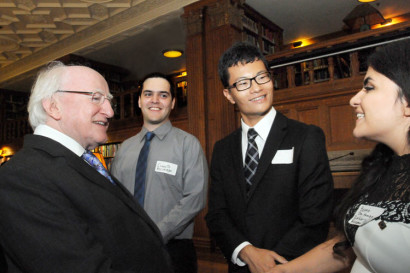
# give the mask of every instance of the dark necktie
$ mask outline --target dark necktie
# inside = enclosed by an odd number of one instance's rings
[[[256,172],[257,166],[258,166],[259,156],[257,144],[256,145],[255,139],[258,135],[256,131],[252,128],[248,130],[248,145],[245,160],[244,173],[246,181],[246,187],[247,193],[252,185],[252,178]]]
[[[112,178],[107,170],[103,165],[99,159],[91,152],[87,150],[86,150],[82,156],[81,156],[88,164],[94,168],[101,174],[105,177],[113,184],[115,184],[114,180]]]
[[[144,203],[145,187],[146,170],[147,166],[147,160],[149,152],[150,142],[155,135],[153,132],[147,132],[145,136],[145,142],[140,152],[138,159],[136,170],[135,182],[134,195],[137,200],[143,208]]]

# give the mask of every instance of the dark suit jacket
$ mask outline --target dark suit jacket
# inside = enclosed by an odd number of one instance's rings
[[[249,195],[246,194],[241,143],[241,129],[237,130],[225,138],[217,142],[214,147],[211,165],[211,181],[209,201],[209,209],[206,219],[211,234],[227,259],[230,261],[234,249],[244,241],[248,241],[256,247],[273,250],[288,259],[295,258],[326,239],[332,205],[333,183],[325,147],[325,138],[321,129],[312,125],[308,125],[289,119],[277,112],[275,119],[264,147]],[[293,148],[293,164],[272,164],[271,162],[278,150],[289,150]],[[239,267],[229,262],[231,272],[249,272],[247,266]]]
[[[84,161],[65,147],[46,137],[32,135],[26,136],[24,147],[5,165],[0,170],[0,242],[4,251],[10,272],[68,273],[103,272],[171,272],[170,261],[165,249],[158,229],[128,191],[122,187],[120,183],[112,184]]]

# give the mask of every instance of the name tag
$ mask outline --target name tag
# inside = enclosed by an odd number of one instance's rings
[[[275,155],[271,162],[271,164],[292,164],[293,162],[294,147],[291,148],[293,149],[283,150],[278,150]]]
[[[157,161],[155,169],[156,172],[166,173],[167,174],[175,176],[177,171],[177,167],[179,167],[175,164],[163,161]]]
[[[348,222],[353,225],[361,226],[369,222],[382,214],[385,210],[385,209],[373,206],[365,205],[361,205],[354,215]]]

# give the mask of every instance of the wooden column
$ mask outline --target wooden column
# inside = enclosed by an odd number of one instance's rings
[[[236,129],[234,107],[227,101],[222,92],[223,88],[218,75],[217,63],[222,53],[235,42],[241,40],[242,18],[243,11],[240,7],[243,1],[223,0],[203,0],[184,7],[184,17],[187,31],[186,48],[186,56],[188,91],[188,115],[189,131],[199,139],[206,154],[209,163],[210,162],[212,150],[215,142],[227,135]],[[207,212],[207,208],[197,216],[195,223],[195,232],[194,237],[197,246],[210,247],[209,233],[204,218]]]

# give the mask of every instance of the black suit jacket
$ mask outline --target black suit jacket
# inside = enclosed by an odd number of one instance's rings
[[[211,165],[211,181],[209,201],[209,209],[206,219],[211,234],[229,262],[231,272],[248,272],[248,267],[238,267],[230,262],[232,254],[235,248],[244,241],[248,241],[256,247],[273,250],[288,259],[297,257],[326,239],[332,205],[333,183],[325,147],[325,138],[321,128],[312,125],[308,125],[289,119],[277,112],[276,116],[263,150],[250,192],[246,195],[241,143],[241,129],[237,130],[230,135],[216,143],[214,147]],[[271,163],[278,150],[291,150],[293,147],[293,162],[289,164],[275,164]]]
[[[84,161],[62,145],[46,137],[33,135],[26,136],[24,147],[6,164],[0,170],[0,240],[8,264],[9,272],[69,273],[102,272],[171,272],[169,258],[164,247],[159,230],[127,190],[117,180],[117,185],[112,184]]]

